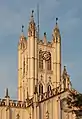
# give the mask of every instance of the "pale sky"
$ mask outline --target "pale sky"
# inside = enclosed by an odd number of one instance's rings
[[[9,89],[9,91],[10,97],[15,98],[16,98],[17,94],[17,46],[21,32],[21,27],[23,23],[24,27],[24,34],[27,35],[27,32],[28,24],[32,8],[35,12],[34,14],[36,23],[37,25],[37,3],[39,3],[40,9],[40,37],[42,40],[43,34],[45,31],[47,34],[47,39],[50,41],[52,37],[52,31],[55,25],[55,18],[58,17],[59,19],[59,21],[58,22],[61,33],[62,41],[62,66],[66,64],[68,73],[70,76],[74,89],[75,87],[78,91],[82,92],[82,66],[82,19],[82,0],[0,0],[0,82],[1,80],[0,87],[0,97],[4,97],[4,92],[6,87],[10,88]]]

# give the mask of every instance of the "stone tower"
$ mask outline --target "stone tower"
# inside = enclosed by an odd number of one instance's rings
[[[67,102],[67,98],[68,98],[70,94],[75,93],[73,94],[79,93],[74,89],[72,87],[71,82],[65,66],[64,67],[62,75],[61,74],[61,37],[60,32],[57,21],[58,21],[58,18],[56,18],[56,23],[52,33],[52,39],[48,41],[46,32],[44,32],[44,35],[42,39],[39,39],[37,35],[38,35],[35,22],[34,19],[33,12],[35,11],[32,11],[28,27],[28,31],[27,36],[28,37],[24,36],[23,29],[24,26],[22,26],[22,32],[18,45],[18,99],[16,100],[11,99],[8,92],[8,87],[6,90],[6,94],[4,98],[0,100],[0,119],[49,119],[76,119],[76,115],[77,116],[74,112],[74,110],[78,111],[76,107],[70,108]]]
[[[38,39],[37,36],[37,32],[36,25],[34,20],[33,11],[32,12],[32,13],[28,27],[28,38],[25,37],[23,33],[22,34],[19,41],[18,48],[18,99],[23,101],[27,99],[28,97],[31,98],[33,97],[35,91],[37,91],[39,95],[40,94],[46,92],[46,91],[54,88],[59,86],[60,85],[61,77],[61,40],[60,31],[58,27],[57,18],[56,19],[56,24],[53,30],[52,36],[52,40],[49,42],[48,42],[46,33],[44,33],[44,36],[42,40]]]

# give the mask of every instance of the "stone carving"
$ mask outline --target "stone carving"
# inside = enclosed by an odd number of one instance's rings
[[[16,119],[19,119],[20,117],[20,115],[18,113],[16,116]]]
[[[44,51],[43,50],[42,55],[43,60],[48,61],[50,58],[51,57],[50,52]]]
[[[46,114],[46,119],[49,119],[49,113],[47,109]]]

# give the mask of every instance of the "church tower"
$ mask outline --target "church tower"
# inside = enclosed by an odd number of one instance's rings
[[[23,101],[27,99],[29,96],[29,99],[33,97],[34,93],[36,92],[40,95],[44,93],[45,92],[49,91],[51,89],[55,88],[59,86],[61,81],[61,42],[60,29],[59,31],[57,20],[58,20],[56,17],[56,24],[54,29],[53,32],[52,36],[53,36],[51,41],[50,42],[47,40],[47,36],[46,32],[44,32],[44,36],[42,40],[38,39],[37,34],[38,34],[36,29],[36,25],[34,19],[33,12],[35,11],[32,11],[32,13],[28,27],[28,38],[25,37],[23,33],[22,34],[20,38],[20,40],[18,46],[18,99]]]
[[[60,31],[58,25],[58,18],[56,18],[56,23],[52,33],[52,37],[51,40],[48,40],[46,31],[45,31],[42,39],[39,38],[39,32],[37,32],[36,25],[34,19],[34,11],[32,11],[30,19],[28,26],[27,37],[24,34],[23,30],[24,26],[22,26],[22,31],[18,44],[18,99],[16,100],[11,99],[8,93],[8,87],[6,90],[6,94],[4,98],[0,100],[0,119],[49,119],[76,119],[77,115],[77,114],[80,110],[76,106],[72,106],[71,103],[67,104],[70,100],[72,103],[72,95],[81,94],[76,91],[76,90],[72,88],[72,84],[71,83],[70,78],[65,65],[64,67],[62,75],[61,74],[61,38]],[[67,101],[68,98],[69,101]]]

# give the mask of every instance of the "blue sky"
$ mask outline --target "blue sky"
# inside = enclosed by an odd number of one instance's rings
[[[1,80],[0,87],[0,97],[4,97],[4,92],[6,87],[10,88],[9,89],[10,96],[13,98],[16,98],[17,94],[17,46],[21,32],[21,27],[22,23],[25,27],[24,28],[24,34],[27,35],[27,31],[31,10],[34,9],[36,22],[37,23],[37,5],[38,1],[40,5],[40,37],[42,38],[45,31],[47,32],[47,36],[48,40],[51,40],[52,32],[53,29],[55,25],[55,18],[58,17],[59,19],[59,25],[61,33],[62,41],[62,66],[65,65],[67,66],[67,69],[74,87],[75,88],[79,91],[82,92],[82,45],[82,0],[33,0],[35,1],[31,0],[0,0],[0,82]]]

